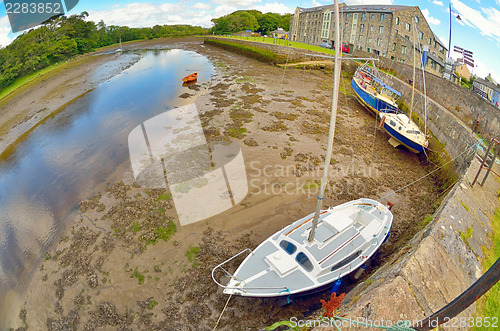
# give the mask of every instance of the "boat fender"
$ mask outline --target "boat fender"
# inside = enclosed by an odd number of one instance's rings
[[[387,116],[383,115],[379,124],[380,129],[382,126],[383,128],[383,126],[385,122],[386,117]]]
[[[382,244],[384,244],[387,240],[389,237],[391,233],[390,230],[389,231],[386,236]]]
[[[388,200],[387,205],[388,209],[391,210],[392,210],[392,209],[394,205],[394,203],[393,203],[389,201]]]
[[[354,275],[355,280],[356,279],[359,279],[362,274],[366,268],[367,268],[365,264],[364,264],[359,268],[358,269]]]
[[[336,280],[333,285],[331,289],[331,294],[334,293],[338,293],[340,287],[342,282],[341,278],[340,278]]]

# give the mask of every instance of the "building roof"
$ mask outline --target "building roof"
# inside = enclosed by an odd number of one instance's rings
[[[373,12],[390,13],[399,10],[403,9],[410,8],[409,6],[395,5],[345,5],[340,7],[341,12]],[[321,11],[328,9],[333,10],[334,6],[333,3],[329,5],[325,5],[316,7],[308,8],[303,8],[299,7],[300,12],[303,13]]]
[[[441,45],[445,50],[449,50],[448,49],[436,34],[431,30],[431,31],[433,34],[433,36],[437,43]]]
[[[435,55],[431,54],[433,53],[428,52],[427,56],[431,59],[437,63],[441,66],[444,67],[444,64],[440,58]]]
[[[490,82],[489,81],[478,77],[478,78],[475,79],[473,84],[478,83],[486,86],[490,88],[499,92],[500,92],[500,87]]]
[[[350,6],[346,6],[342,8],[343,13],[344,12],[373,12],[390,13],[395,11],[398,10],[410,8],[409,6],[397,5],[352,5]]]

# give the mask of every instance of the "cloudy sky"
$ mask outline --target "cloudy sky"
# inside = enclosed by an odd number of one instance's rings
[[[89,19],[96,21],[102,20],[109,25],[125,25],[133,27],[148,26],[168,24],[190,24],[211,27],[211,19],[227,14],[239,9],[256,9],[263,12],[292,13],[297,6],[304,7],[312,7],[331,3],[334,1],[316,0],[294,0],[290,1],[258,0],[155,0],[148,1],[140,0],[79,0],[79,4],[69,13],[89,12]],[[477,67],[473,69],[474,73],[484,78],[490,72],[496,81],[500,82],[500,0],[424,0],[420,1],[410,0],[344,0],[348,4],[389,4],[414,6],[418,5],[436,35],[447,45],[450,25],[448,4],[452,4],[452,46],[459,46],[473,52]],[[0,6],[0,45],[6,46],[15,36],[11,31],[8,19],[5,13],[5,7],[2,2]],[[460,15],[461,20],[456,20],[455,15]],[[457,57],[458,53],[453,56]]]

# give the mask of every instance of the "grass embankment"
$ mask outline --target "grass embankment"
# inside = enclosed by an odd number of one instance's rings
[[[48,67],[32,73],[26,76],[17,79],[10,85],[1,90],[0,91],[0,101],[15,91],[19,88],[40,77],[50,72],[67,64],[66,62],[61,62],[56,64],[55,64]]]
[[[313,45],[292,41],[282,39],[266,37],[248,37],[226,36],[216,36],[221,38],[225,38],[229,40],[233,39],[236,40],[240,40],[259,43],[264,43],[282,46],[287,46],[295,48],[307,50],[329,54],[334,55],[335,51],[332,49],[324,48],[319,46]]]
[[[225,41],[210,39],[206,39],[205,43],[217,46],[223,49],[247,56],[263,62],[272,63],[278,63],[285,62],[286,58],[272,51],[249,45],[241,44],[229,41]]]
[[[500,318],[500,281],[490,289],[478,302],[476,313],[477,317],[482,317],[484,322],[486,317],[489,317],[489,322],[492,323],[494,322],[493,318],[495,317]],[[492,234],[490,238],[491,240],[491,248],[487,248],[483,247],[483,251],[485,256],[482,261],[483,273],[487,271],[496,261],[500,256],[500,208],[498,208],[492,218]],[[492,327],[480,326],[476,326],[474,330],[490,330]],[[500,191],[498,193],[500,203]]]

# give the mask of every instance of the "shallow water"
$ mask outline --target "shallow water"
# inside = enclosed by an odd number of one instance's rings
[[[127,138],[132,129],[149,118],[169,110],[179,102],[179,95],[190,91],[187,87],[183,87],[181,78],[193,72],[198,72],[197,86],[207,83],[215,72],[208,59],[196,53],[176,49],[147,51],[141,52],[142,58],[134,65],[69,105],[63,110],[31,133],[0,166],[0,293],[4,293],[20,284],[23,278],[27,278],[60,230],[73,220],[78,202],[96,193],[114,180],[109,177],[119,172],[130,171],[130,165]]]

